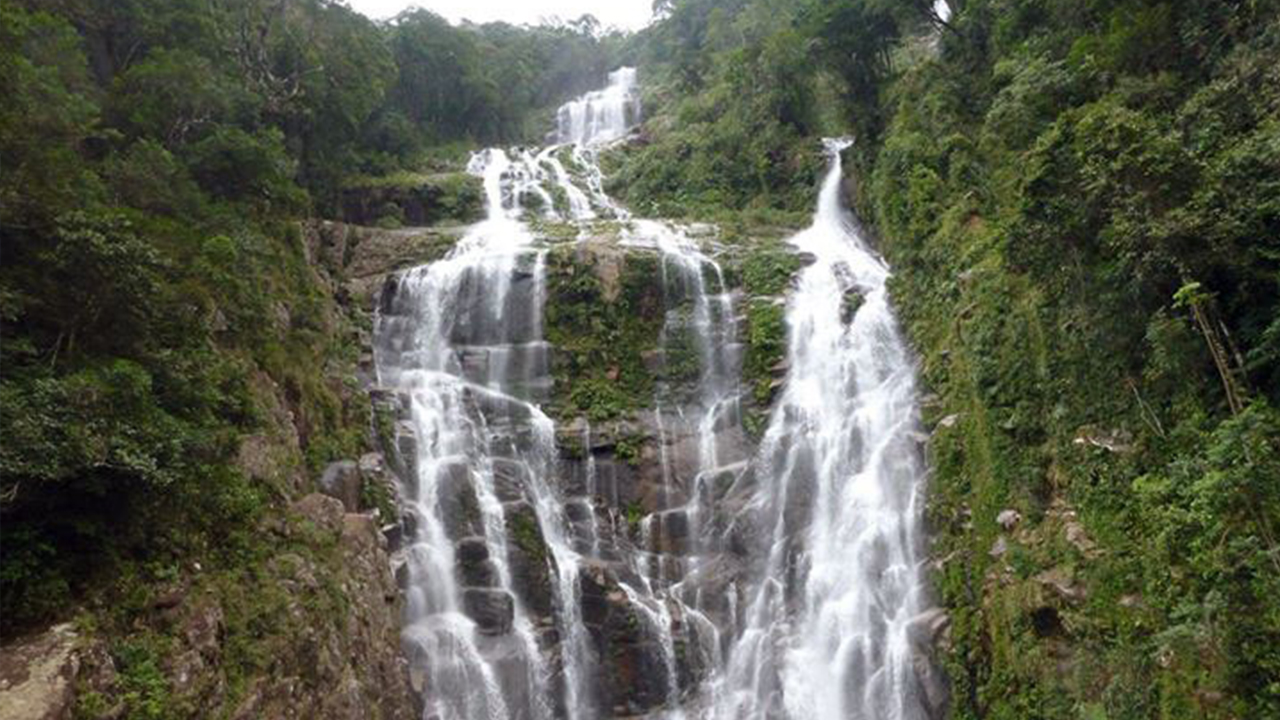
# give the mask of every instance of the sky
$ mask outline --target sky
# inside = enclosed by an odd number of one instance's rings
[[[379,20],[389,18],[410,7],[419,7],[433,11],[455,22],[465,18],[479,23],[501,20],[515,24],[536,23],[543,17],[556,16],[571,20],[589,12],[604,24],[634,30],[646,25],[651,15],[652,0],[348,0],[351,7],[369,17]]]

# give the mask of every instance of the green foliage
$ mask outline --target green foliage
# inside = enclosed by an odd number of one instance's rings
[[[805,211],[810,205],[811,188],[822,163],[817,146],[807,140],[818,128],[817,91],[805,39],[795,26],[796,2],[748,2],[716,3],[694,0],[674,4],[671,17],[650,29],[636,41],[654,60],[645,66],[649,115],[643,129],[648,143],[633,149],[610,186],[633,209],[662,216],[716,218],[745,208]]]
[[[622,461],[633,467],[637,467],[639,465],[642,455],[644,440],[644,436],[634,435],[624,435],[616,440],[614,447],[614,454],[617,459]]]
[[[0,112],[0,200],[5,206],[0,225],[6,260],[0,268],[0,332],[2,336],[0,503],[6,541],[0,568],[4,578],[4,635],[66,615],[73,603],[92,603],[140,564],[184,555],[212,565],[239,554],[265,504],[280,500],[285,483],[265,488],[233,466],[241,438],[250,433],[282,430],[264,409],[289,404],[304,455],[315,465],[358,450],[366,424],[349,390],[329,378],[345,364],[355,365],[331,298],[307,263],[294,220],[307,208],[305,186],[318,187],[307,153],[356,142],[353,134],[316,138],[293,122],[297,106],[281,102],[289,92],[275,86],[227,43],[252,41],[231,31],[261,5],[140,1],[127,7],[67,2],[46,13],[16,2],[0,2],[0,78],[7,100]],[[373,25],[344,9],[326,15],[328,4],[300,3],[291,21],[320,32],[314,21],[374,30]],[[279,80],[293,71],[277,17],[258,36]],[[347,60],[330,55],[327,72],[338,72]],[[377,85],[362,78],[357,94]]]
[[[1233,622],[1245,606],[1262,607],[1280,575],[1273,532],[1280,492],[1271,481],[1277,434],[1275,369],[1270,348],[1277,271],[1271,186],[1280,170],[1271,160],[1269,113],[1279,106],[1280,80],[1272,69],[1277,29],[1274,5],[1214,6],[1122,1],[1088,4],[1027,0],[965,3],[938,42],[939,55],[895,53],[895,73],[877,82],[885,128],[874,148],[857,153],[861,208],[874,220],[895,273],[891,287],[902,318],[921,353],[924,378],[939,399],[926,419],[949,419],[932,437],[931,515],[940,557],[951,557],[935,580],[953,615],[951,650],[943,659],[952,678],[956,717],[1264,717],[1275,713],[1277,619],[1267,610]],[[1026,518],[996,558],[997,513],[1015,507]],[[1037,579],[1051,571],[1077,585],[1086,599],[1063,603]],[[1221,372],[1248,384],[1253,401],[1237,414],[1224,394]],[[1063,674],[1064,657],[1090,665]]]
[[[584,414],[593,422],[614,419],[652,404],[654,395],[654,375],[643,363],[644,352],[658,348],[663,321],[663,298],[656,258],[634,254],[617,257],[580,253],[579,247],[559,246],[553,249],[547,260],[548,293],[545,322],[547,340],[557,349],[552,365],[555,391],[555,411],[563,416]],[[609,287],[601,278],[610,277]],[[619,272],[615,278],[604,273]]]
[[[612,56],[622,38],[601,33],[586,18],[574,23],[521,29],[500,22],[459,28],[426,10],[409,10],[397,17],[388,30],[388,40],[399,74],[390,91],[389,117],[402,117],[425,131],[428,143],[468,138],[489,141],[513,141],[534,139],[542,129],[532,121],[567,98],[597,87],[613,67]]]
[[[758,406],[769,407],[773,396],[773,368],[786,357],[787,343],[787,330],[785,320],[785,307],[768,300],[755,300],[747,307],[747,347],[744,361],[743,380],[752,389],[752,396]]]
[[[4,533],[6,548],[3,559],[0,563],[0,602],[17,623],[32,619],[41,619],[61,610],[71,600],[71,586],[57,567],[58,550],[51,538],[29,525],[15,527],[7,524]]]
[[[378,511],[378,516],[382,523],[393,522],[398,518],[395,491],[385,483],[366,479],[361,483],[360,494],[360,508]]]
[[[802,265],[800,259],[794,251],[779,242],[766,242],[756,243],[747,250],[741,262],[741,278],[744,289],[751,297],[779,297],[785,295],[791,284],[793,277]]]
[[[545,564],[547,557],[547,550],[535,516],[528,512],[519,512],[510,516],[508,520],[512,534],[517,546],[524,552],[530,562],[536,565]]]
[[[156,641],[132,640],[121,645],[112,655],[117,664],[121,691],[120,701],[130,717],[146,720],[162,720],[171,716],[170,694],[168,684],[160,665],[164,650],[154,646]]]
[[[634,501],[625,506],[625,515],[627,523],[633,533],[636,533],[647,514],[642,503]]]
[[[20,227],[47,226],[56,216],[82,205],[100,191],[100,184],[84,167],[78,148],[94,131],[98,108],[89,93],[91,88],[83,48],[73,28],[64,20],[45,13],[28,13],[7,2],[0,4],[0,93],[6,98],[0,109],[0,167],[0,204],[4,209],[5,224]]]

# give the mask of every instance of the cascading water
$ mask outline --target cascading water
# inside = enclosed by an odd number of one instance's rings
[[[745,628],[733,647],[717,699],[717,717],[919,720],[928,717],[917,675],[910,626],[926,607],[920,556],[920,501],[924,472],[913,435],[917,425],[914,367],[889,308],[886,284],[889,269],[867,247],[839,204],[842,141],[827,141],[832,163],[821,192],[814,225],[790,241],[815,261],[802,271],[788,304],[789,368],[786,384],[759,450],[760,482],[752,507],[764,534],[763,563],[745,614]],[[847,308],[860,302],[850,319]]]
[[[444,260],[406,272],[389,283],[382,297],[377,330],[377,366],[380,385],[396,391],[410,426],[403,497],[410,542],[399,554],[407,575],[405,645],[414,684],[424,697],[424,718],[443,720],[541,720],[559,715],[572,719],[594,717],[587,678],[591,651],[580,614],[580,554],[571,546],[564,504],[549,482],[556,458],[554,426],[537,405],[549,391],[548,354],[541,332],[545,285],[544,253],[521,220],[530,197],[543,216],[558,217],[549,182],[564,192],[572,220],[594,218],[593,199],[575,185],[552,147],[537,153],[491,149],[475,154],[468,170],[483,177],[489,218],[472,228]],[[624,69],[612,75],[610,88],[568,105],[561,114],[581,156],[598,173],[586,144],[619,137],[639,110],[634,97],[634,70]],[[526,604],[529,580],[513,573],[511,555],[530,550],[511,546],[512,535],[529,538],[531,521],[550,554],[557,637],[550,640]],[[608,206],[597,176],[587,182],[598,205]],[[558,640],[558,679],[548,655],[553,640]],[[525,557],[521,567],[537,564]]]
[[[474,158],[471,169],[483,175],[490,208],[489,219],[473,228],[445,260],[404,273],[385,293],[379,315],[377,364],[380,383],[398,392],[414,430],[403,497],[413,535],[403,557],[408,574],[405,643],[416,683],[427,700],[426,716],[454,720],[550,717],[547,671],[531,619],[513,589],[505,507],[497,498],[497,466],[504,464],[535,475],[546,461],[534,448],[515,448],[510,432],[514,422],[537,411],[521,396],[536,393],[536,380],[545,373],[546,349],[539,336],[541,299],[537,282],[514,282],[517,269],[529,260],[531,237],[513,218],[515,206],[501,179],[512,171],[510,160],[501,151],[489,151]],[[487,293],[489,302],[478,302],[481,291]]]
[[[673,719],[781,718],[922,720],[928,716],[919,681],[921,649],[912,644],[913,624],[927,604],[919,568],[921,465],[914,439],[914,369],[888,307],[885,265],[868,249],[839,205],[841,143],[828,143],[832,159],[813,225],[790,242],[815,260],[801,272],[788,304],[789,355],[787,380],[758,451],[752,452],[741,425],[740,349],[735,304],[724,272],[700,233],[671,223],[633,219],[605,193],[597,152],[625,136],[640,114],[634,69],[611,73],[609,87],[563,106],[554,145],[538,151],[489,149],[475,155],[469,169],[484,178],[489,218],[472,228],[444,260],[401,273],[384,288],[376,329],[378,381],[400,398],[407,544],[399,553],[406,588],[405,649],[429,720],[587,720],[620,714]],[[585,451],[580,492],[567,490],[554,423],[539,407],[551,397],[550,350],[542,335],[548,249],[522,220],[532,215],[575,222],[584,241],[599,217],[622,220],[620,245],[659,255],[666,316],[662,331],[663,373],[650,415],[662,487],[644,517],[628,521],[619,510],[617,480],[595,462],[596,431],[586,420],[571,436]],[[604,704],[600,664],[610,649],[591,620],[615,605],[628,607],[652,645],[652,689],[643,708]],[[725,502],[725,488],[741,484],[751,493],[745,505]]]
[[[587,148],[621,139],[638,120],[640,111],[636,80],[637,74],[635,68],[623,67],[610,74],[608,86],[603,90],[590,93],[561,107],[557,115],[558,122],[557,143]]]

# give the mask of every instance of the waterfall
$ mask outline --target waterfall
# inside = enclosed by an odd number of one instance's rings
[[[637,87],[637,73],[635,68],[623,67],[610,74],[608,85],[605,89],[587,94],[562,106],[557,115],[558,126],[556,138],[558,144],[590,147],[622,138],[638,119],[640,108]]]
[[[406,463],[410,469],[402,494],[413,534],[401,557],[408,574],[405,644],[415,682],[427,700],[427,717],[492,720],[552,717],[547,703],[549,675],[530,614],[513,587],[507,525],[507,504],[498,499],[500,465],[537,475],[544,460],[529,448],[498,446],[511,440],[513,424],[538,412],[528,401],[546,367],[546,349],[540,338],[541,296],[536,283],[516,280],[517,270],[529,264],[532,238],[512,217],[516,201],[504,194],[503,177],[512,172],[511,160],[502,151],[490,151],[473,158],[472,170],[484,176],[490,217],[472,229],[445,260],[406,272],[389,287],[378,318],[377,370],[380,384],[397,392],[412,429]]]
[[[888,268],[866,245],[840,203],[842,141],[827,142],[831,161],[812,226],[789,241],[814,261],[801,271],[787,305],[789,374],[758,448],[752,449],[741,425],[741,348],[735,301],[713,238],[691,226],[633,218],[604,192],[599,151],[625,137],[640,115],[635,69],[612,72],[608,86],[560,108],[555,144],[541,149],[489,149],[474,154],[468,169],[483,178],[488,213],[442,260],[400,273],[384,286],[374,330],[378,382],[396,398],[406,545],[395,553],[406,598],[404,645],[426,720],[587,720],[623,714],[664,720],[752,718],[924,720],[927,716],[918,623],[928,604],[921,577],[920,498],[924,473],[916,444],[914,368],[887,301]],[[578,489],[571,489],[554,422],[541,408],[552,397],[551,352],[543,333],[549,247],[525,223],[540,218],[574,222],[582,243],[601,219],[621,220],[620,245],[659,257],[665,316],[661,337],[662,377],[641,422],[649,423],[662,487],[642,517],[622,517],[613,466],[596,460],[597,429],[583,418],[563,436],[582,445]],[[649,690],[643,707],[607,707],[602,666],[610,652],[598,617],[625,607],[646,648]],[[741,488],[742,502],[726,503],[726,488]]]
[[[787,308],[789,372],[759,451],[760,482],[752,505],[764,536],[759,573],[745,615],[746,626],[733,646],[717,701],[717,717],[916,720],[928,717],[911,639],[913,622],[928,607],[921,572],[921,498],[924,470],[914,438],[917,423],[914,366],[889,307],[886,285],[889,269],[867,246],[840,204],[841,160],[846,141],[827,141],[832,164],[823,183],[814,224],[789,242],[815,259],[801,274]],[[850,319],[844,310],[852,295],[862,300]]]

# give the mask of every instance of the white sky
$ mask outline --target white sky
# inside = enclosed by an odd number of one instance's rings
[[[387,19],[410,7],[419,7],[433,11],[455,22],[465,18],[478,23],[500,20],[516,24],[535,24],[541,18],[555,15],[568,20],[576,19],[584,14],[592,14],[603,24],[633,30],[642,28],[650,20],[652,0],[347,0],[352,8],[374,19]]]

